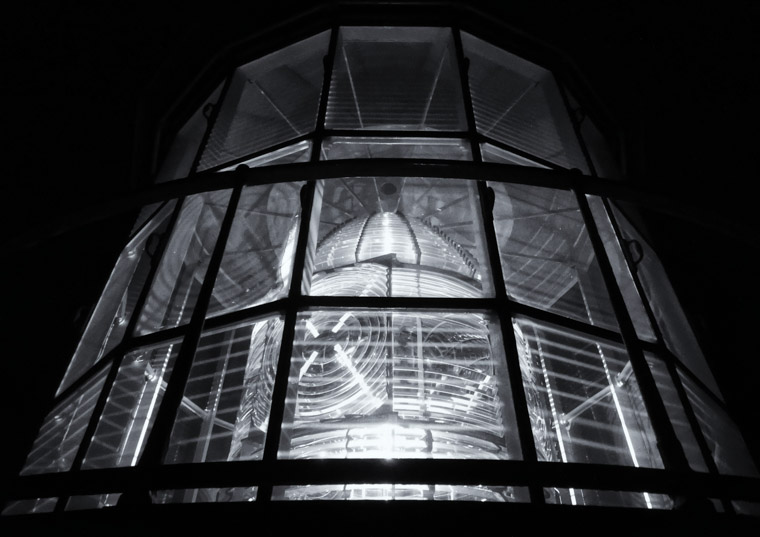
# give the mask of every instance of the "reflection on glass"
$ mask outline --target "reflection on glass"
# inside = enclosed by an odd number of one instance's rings
[[[665,269],[655,253],[634,227],[616,207],[612,205],[613,215],[617,222],[624,240],[639,247],[641,251],[635,252],[635,270],[665,343],[669,350],[675,355],[717,396],[722,399],[720,391],[672,286],[667,276]]]
[[[482,486],[448,485],[384,484],[329,484],[327,485],[285,486],[277,486],[273,488],[272,499],[276,501],[321,500],[421,500],[446,501],[497,502],[524,502],[529,501],[526,487]]]
[[[753,477],[758,476],[758,471],[747,448],[741,433],[733,421],[715,400],[695,382],[685,374],[679,371],[679,375],[711,453],[720,473]]]
[[[243,189],[236,211],[208,308],[207,316],[213,316],[275,300],[287,296],[292,271],[293,257],[297,240],[300,218],[300,196],[301,182],[280,183],[252,186]]]
[[[213,503],[236,502],[252,502],[256,500],[257,492],[257,487],[234,487],[160,490],[156,491],[151,494],[153,503],[160,504],[185,503]]]
[[[323,60],[329,40],[329,30],[275,52],[236,69],[200,162],[198,169],[202,171],[251,154],[314,131],[324,76]]]
[[[650,341],[657,341],[650,321],[632,277],[619,242],[616,236],[603,201],[599,196],[586,195],[588,203],[601,238],[604,244],[605,251],[612,267],[615,278],[624,300],[628,312],[634,325],[638,337]]]
[[[538,459],[542,461],[565,462],[585,462],[626,466],[662,468],[662,464],[646,410],[628,358],[622,346],[544,323],[518,317],[513,324]]]
[[[261,459],[265,441],[273,388],[282,332],[282,318],[274,317],[202,334],[170,439],[165,461],[169,463],[181,463]]]
[[[106,372],[104,371],[94,377],[53,409],[46,417],[21,472],[21,475],[68,471],[71,467],[86,430],[99,395],[102,389]]]
[[[53,512],[58,501],[58,497],[48,497],[44,498],[26,499],[7,502],[2,511],[2,516],[13,515],[21,515],[39,513],[49,513]]]
[[[510,164],[548,169],[547,166],[537,163],[531,160],[487,143],[480,143],[482,159],[485,162],[490,162],[502,164]]]
[[[127,245],[119,257],[98,303],[85,330],[58,391],[59,394],[69,386],[122,340],[139,296],[147,279],[159,237],[164,233],[176,202],[170,201],[152,219]]]
[[[111,493],[109,494],[83,495],[79,496],[72,496],[67,503],[65,509],[67,511],[98,509],[116,506],[121,494],[122,493]]]
[[[312,218],[310,245],[304,281],[311,282],[310,295],[439,297],[470,297],[493,296],[485,245],[476,182],[460,180],[425,178],[363,178],[329,180],[320,182]]]
[[[469,143],[462,139],[382,137],[330,137],[323,140],[321,156],[322,160],[377,158],[445,159],[450,160],[472,160],[472,156]]]
[[[217,105],[224,85],[220,84],[188,120],[177,133],[157,175],[155,182],[160,183],[186,177],[190,174],[202,141],[208,126],[208,118],[213,108]]]
[[[547,504],[580,505],[658,509],[673,510],[674,502],[669,496],[662,494],[606,490],[553,488],[544,488],[544,494]]]
[[[465,54],[469,60],[468,76],[477,130],[481,134],[566,168],[577,168],[589,172],[576,137],[565,105],[553,76],[549,71],[463,32],[462,39]]]
[[[672,379],[664,362],[655,355],[645,353],[647,361],[650,367],[658,389],[675,432],[683,448],[690,467],[696,471],[707,472],[708,470],[701,452]]]
[[[226,210],[231,191],[216,191],[203,193],[191,196],[186,199],[152,283],[150,291],[137,324],[138,333],[143,334],[187,323],[192,315]]]
[[[250,168],[286,164],[301,163],[310,161],[312,142],[307,140],[267,153],[219,170],[220,171],[231,171],[242,165],[246,165]]]
[[[344,129],[463,130],[467,129],[451,30],[447,28],[395,27],[342,27],[340,31],[327,109],[326,124],[327,128]]]
[[[138,349],[124,356],[120,367],[85,458],[82,465],[82,469],[134,466],[139,459],[160,405],[171,370],[179,348],[178,343],[169,343],[158,347]]]
[[[506,288],[509,295],[521,303],[606,328],[617,329],[617,323],[594,252],[575,198],[571,192],[530,186],[499,183],[488,183],[495,193],[494,224]]]
[[[520,455],[509,388],[498,325],[487,315],[475,313],[365,311],[332,310],[300,314],[297,323],[279,457],[294,459],[321,458],[430,458],[519,459]]]

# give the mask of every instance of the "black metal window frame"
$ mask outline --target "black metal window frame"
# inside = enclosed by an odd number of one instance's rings
[[[152,267],[122,342],[55,399],[57,405],[97,375],[106,372],[106,380],[70,472],[21,476],[11,489],[12,499],[58,497],[55,511],[63,511],[70,496],[121,492],[127,500],[148,502],[149,493],[154,490],[209,487],[258,486],[256,504],[272,501],[272,486],[338,483],[463,484],[526,486],[533,504],[544,504],[543,487],[564,487],[668,494],[684,500],[719,498],[726,512],[733,512],[732,500],[760,501],[757,479],[719,474],[678,373],[685,375],[712,396],[716,406],[725,406],[666,346],[643,290],[631,254],[623,248],[625,259],[656,335],[655,343],[638,338],[585,196],[601,195],[618,240],[623,241],[611,207],[615,199],[637,199],[634,189],[598,178],[560,80],[558,85],[592,176],[585,176],[576,170],[567,170],[479,134],[475,126],[467,74],[467,64],[458,27],[452,27],[467,118],[466,132],[331,130],[324,128],[331,73],[339,26],[332,26],[316,131],[180,180],[158,186],[140,197],[142,201],[177,201],[171,220],[153,257]],[[523,459],[507,461],[440,460],[278,460],[277,455],[297,314],[309,308],[349,307],[366,309],[471,310],[494,312],[501,325]],[[453,299],[322,297],[300,294],[309,223],[316,182],[333,178],[377,176],[455,178],[477,182],[495,292],[494,298]],[[636,468],[580,463],[538,462],[536,455],[511,321],[517,315],[543,321],[596,338],[624,345],[641,389],[664,462],[665,469]],[[277,313],[285,320],[263,460],[164,465],[162,458],[202,332]],[[597,327],[516,302],[508,296],[502,277],[492,215],[492,194],[486,182],[499,182],[570,190],[575,196],[621,330],[617,331]],[[208,319],[205,314],[243,187],[292,180],[307,181],[301,192],[301,225],[288,297]],[[190,323],[140,336],[133,333],[163,252],[180,213],[185,198],[195,193],[231,189],[232,194]],[[142,456],[135,467],[79,470],[123,358],[131,350],[172,341],[183,342]],[[403,159],[319,161],[323,139],[331,136],[464,137],[471,143],[473,162]],[[707,474],[691,471],[643,353],[653,353],[664,361],[709,470]],[[310,162],[222,172],[218,170],[306,139],[313,140]],[[541,164],[550,169],[483,163],[479,143],[486,142]],[[196,169],[220,108],[216,105],[192,168]],[[231,79],[230,74],[218,102],[222,102]]]

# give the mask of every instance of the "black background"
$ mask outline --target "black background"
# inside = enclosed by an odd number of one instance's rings
[[[106,238],[130,230],[130,218],[114,216],[54,237],[34,234],[38,226],[57,228],[74,222],[72,215],[124,195],[136,187],[132,166],[136,128],[177,97],[213,54],[233,38],[264,28],[313,4],[281,0],[263,10],[259,3],[191,2],[28,2],[2,22],[2,87],[0,184],[2,188],[2,381],[3,482],[19,471],[88,315],[123,243]],[[655,212],[645,215],[672,280],[703,339],[715,372],[755,453],[760,452],[757,421],[760,361],[756,348],[758,289],[757,197],[753,186],[758,177],[757,125],[758,63],[757,31],[760,2],[539,2],[476,2],[488,15],[548,43],[571,57],[630,140],[630,180],[672,196],[675,205],[694,216],[690,222]]]

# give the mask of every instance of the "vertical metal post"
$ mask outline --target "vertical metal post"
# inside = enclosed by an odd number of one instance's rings
[[[522,384],[522,377],[514,332],[512,325],[510,302],[507,296],[502,270],[499,251],[494,227],[493,210],[495,201],[494,192],[484,181],[480,180],[478,186],[482,218],[496,301],[506,306],[497,310],[505,353],[507,369],[516,418],[517,432],[524,461],[532,463],[537,461],[535,445],[525,393]],[[454,40],[460,75],[463,98],[468,125],[468,132],[474,161],[480,163],[482,159],[468,78],[469,62],[464,53],[460,30],[453,28]],[[543,504],[545,500],[542,487],[530,484],[528,488],[532,504]]]
[[[191,369],[196,350],[201,337],[207,309],[232,225],[243,186],[236,186],[231,193],[226,213],[221,225],[195,306],[166,388],[162,402],[157,411],[153,427],[148,433],[144,451],[137,465],[138,470],[133,488],[123,494],[147,494],[145,481],[152,468],[161,465],[164,446],[172,429],[176,414],[180,405]]]
[[[581,132],[580,125],[571,107],[563,86],[555,77],[554,79],[564,104],[565,108],[574,130],[576,137],[592,176],[598,177],[598,175],[587,147],[583,139]]]
[[[224,104],[234,77],[234,71],[227,76],[217,102],[213,107],[212,113],[208,118],[207,128],[201,140],[190,170],[190,175],[195,174],[199,165],[220,113],[223,104]]]
[[[689,472],[688,462],[670,421],[653,377],[638,341],[633,323],[628,313],[622,294],[618,288],[612,267],[606,256],[603,243],[595,224],[588,202],[579,184],[573,188],[587,232],[603,277],[604,283],[618,321],[624,343],[627,350],[632,368],[640,389],[657,439],[659,450],[666,468],[678,472]]]
[[[310,162],[318,162],[320,159],[320,153],[325,131],[326,112],[329,96],[331,80],[337,46],[339,27],[332,27],[327,53],[323,58],[323,67],[324,71],[323,76],[322,90],[318,110],[316,126],[312,143],[312,152]]]

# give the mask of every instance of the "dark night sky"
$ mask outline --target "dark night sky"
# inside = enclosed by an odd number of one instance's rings
[[[238,3],[142,2],[26,2],[13,18],[6,15],[2,31],[2,127],[3,271],[3,379],[4,437],[8,456],[0,478],[17,471],[76,343],[77,334],[122,245],[102,240],[108,233],[125,233],[130,223],[114,217],[23,249],[12,245],[15,238],[41,224],[71,223],[72,214],[129,192],[137,112],[141,101],[157,108],[176,97],[212,54],[233,37],[265,26],[310,4],[278,0],[277,7],[257,12],[258,2]],[[704,329],[718,379],[734,386],[726,395],[730,405],[745,409],[739,415],[757,447],[758,359],[754,339],[758,318],[757,270],[753,256],[757,254],[756,195],[750,186],[758,177],[757,123],[759,2],[538,2],[482,3],[487,13],[561,50],[573,59],[610,112],[632,139],[632,180],[670,195],[702,223],[683,223],[657,213],[648,214],[649,223],[661,232],[660,248],[691,316]]]

